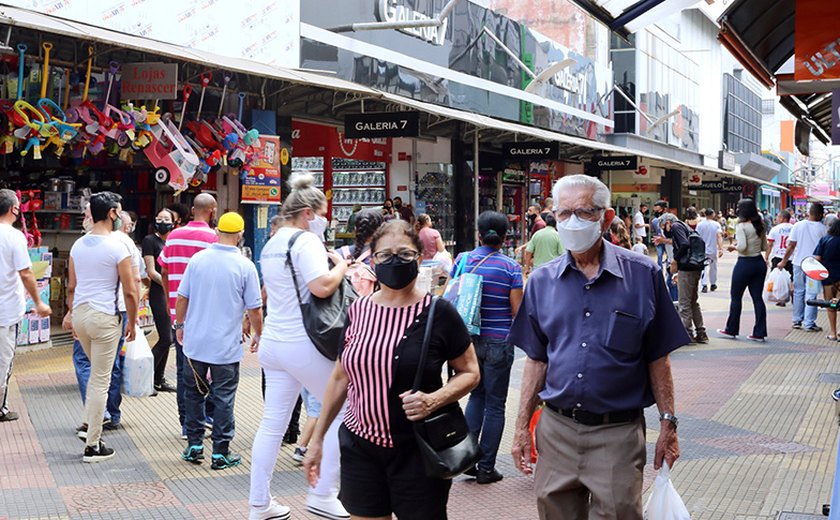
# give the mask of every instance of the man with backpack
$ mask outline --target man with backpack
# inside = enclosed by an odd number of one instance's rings
[[[671,262],[669,272],[678,275],[679,313],[688,334],[697,343],[708,343],[709,339],[705,330],[702,313],[698,301],[698,289],[700,278],[706,263],[706,248],[703,239],[673,214],[667,213],[660,218],[660,224],[665,236],[658,243],[670,242],[673,246],[674,256]]]

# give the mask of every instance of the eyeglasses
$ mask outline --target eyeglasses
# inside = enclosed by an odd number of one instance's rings
[[[392,251],[381,251],[374,253],[374,257],[377,263],[386,263],[392,259],[395,255],[402,263],[409,263],[417,260],[420,254],[419,252],[409,249],[404,249],[395,253]]]
[[[572,214],[576,215],[579,219],[593,221],[600,218],[600,212],[605,210],[605,208],[599,207],[594,207],[590,208],[580,208],[573,210],[562,210],[556,212],[557,221],[564,221],[570,218]]]

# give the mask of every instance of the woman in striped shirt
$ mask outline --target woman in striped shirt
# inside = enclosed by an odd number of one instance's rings
[[[469,334],[455,308],[446,301],[439,301],[435,312],[432,336],[419,392],[410,392],[417,371],[431,296],[415,287],[415,283],[422,255],[422,245],[415,231],[407,222],[396,220],[384,224],[375,235],[371,244],[374,267],[382,290],[358,300],[351,306],[344,348],[333,372],[323,402],[322,413],[304,463],[311,483],[317,481],[320,473],[322,443],[329,424],[338,414],[346,398],[348,404],[339,434],[341,457],[341,501],[354,518],[391,518],[392,512],[401,520],[439,520],[447,518],[446,509],[451,481],[425,477],[422,457],[413,435],[411,422],[420,420],[463,397],[479,382],[478,364]],[[444,385],[440,375],[445,362],[456,374]]]

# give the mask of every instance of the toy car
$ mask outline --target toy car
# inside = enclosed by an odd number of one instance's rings
[[[144,153],[151,164],[156,168],[155,175],[155,181],[161,184],[168,184],[177,191],[184,191],[188,186],[190,181],[196,173],[199,163],[199,159],[195,152],[169,119],[161,122],[152,129],[156,139],[144,149]]]

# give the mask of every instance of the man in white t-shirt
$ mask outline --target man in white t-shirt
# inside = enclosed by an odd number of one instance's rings
[[[644,220],[644,215],[647,211],[647,205],[643,203],[640,205],[640,209],[635,215],[633,219],[633,231],[636,237],[642,238],[642,241],[646,243],[647,231],[649,224],[646,224]]]
[[[704,210],[704,219],[697,224],[696,231],[705,242],[705,251],[707,262],[707,266],[703,271],[701,277],[702,292],[705,293],[709,290],[708,286],[710,283],[712,292],[717,289],[716,280],[717,282],[718,258],[723,257],[722,238],[722,229],[715,217],[715,211],[709,208]]]
[[[771,268],[776,268],[778,264],[782,261],[787,250],[789,238],[793,225],[791,222],[791,215],[787,210],[782,210],[777,217],[777,225],[772,227],[768,234],[768,247],[765,256],[766,261],[771,264]],[[792,266],[789,262],[785,267],[793,277],[793,271]]]
[[[3,188],[0,192],[0,423],[18,420],[19,414],[8,409],[8,384],[10,379],[15,351],[18,325],[24,317],[26,307],[24,289],[35,303],[35,311],[42,317],[50,316],[52,310],[40,298],[27,247],[27,241],[23,233],[12,226],[18,219],[21,213],[20,202],[15,192]]]
[[[809,219],[798,222],[792,226],[783,259],[777,264],[777,268],[785,268],[790,260],[793,264],[793,280],[794,284],[793,305],[793,328],[814,332],[818,332],[823,329],[815,324],[818,308],[813,306],[806,306],[806,300],[817,298],[821,291],[819,282],[811,280],[805,275],[801,267],[802,261],[813,254],[819,240],[826,235],[826,228],[822,221],[824,214],[824,209],[821,203],[812,203],[809,213]]]
[[[110,192],[93,194],[90,201],[90,212],[94,223],[89,233],[75,242],[71,249],[68,265],[67,301],[69,310],[63,322],[64,329],[73,330],[92,366],[86,392],[84,422],[88,424],[83,462],[98,462],[112,458],[115,451],[101,443],[102,420],[105,410],[112,370],[120,341],[123,321],[127,324],[125,339],[133,342],[139,302],[136,279],[132,269],[131,252],[121,241],[113,236],[113,232],[120,229],[121,196]],[[126,320],[121,319],[118,296],[121,288],[125,298]]]

